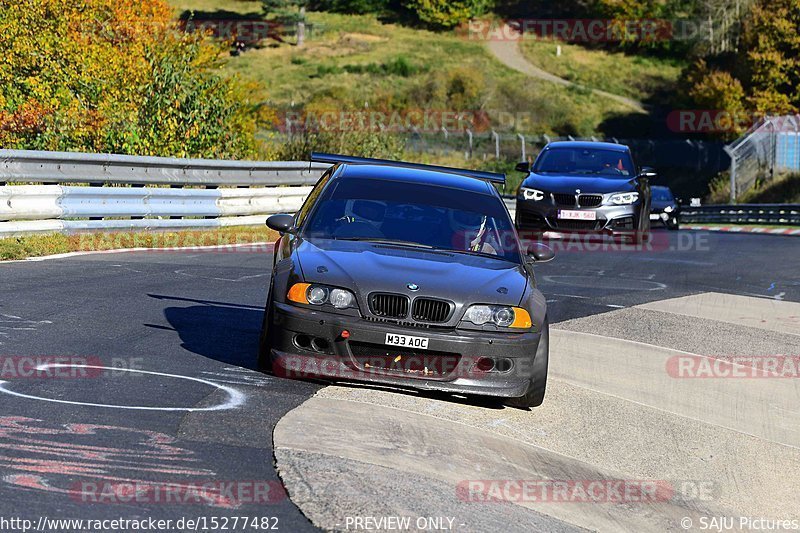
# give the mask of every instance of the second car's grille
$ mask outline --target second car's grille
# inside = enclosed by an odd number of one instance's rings
[[[407,318],[409,307],[409,300],[407,296],[396,294],[374,293],[369,296],[370,311],[376,316],[390,318]]]
[[[425,298],[418,298],[414,300],[412,315],[412,319],[419,321],[437,323],[446,322],[449,317],[451,310],[451,304],[445,301]]]
[[[579,207],[596,207],[601,205],[603,199],[602,195],[588,194],[583,194],[579,196]]]
[[[576,206],[576,199],[574,194],[558,193],[553,193],[553,198],[556,204],[566,206]]]

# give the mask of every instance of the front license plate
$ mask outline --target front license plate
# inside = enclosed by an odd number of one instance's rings
[[[650,214],[650,220],[658,220],[662,217],[658,214]]]
[[[596,216],[597,216],[595,211],[588,211],[566,210],[559,210],[558,215],[558,219],[581,220],[596,220]]]
[[[387,333],[386,336],[385,344],[388,345],[421,349],[427,349],[429,339],[427,338],[395,334]]]

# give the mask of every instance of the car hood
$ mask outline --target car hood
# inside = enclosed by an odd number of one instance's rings
[[[411,297],[426,296],[454,301],[457,307],[473,303],[491,303],[507,305],[519,305],[527,285],[527,275],[522,265],[486,257],[372,243],[323,239],[300,240],[293,254],[300,265],[306,282],[316,282],[355,290],[360,300],[365,304],[367,295],[374,291],[406,294]],[[417,285],[420,289],[411,292],[409,284]]]
[[[581,193],[597,193],[602,194],[606,193],[636,191],[635,183],[623,178],[603,178],[605,177],[543,174],[531,174],[524,181],[522,186],[543,190],[549,192],[575,194],[576,190],[580,189]]]

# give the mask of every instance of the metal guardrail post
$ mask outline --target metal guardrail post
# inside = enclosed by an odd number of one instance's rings
[[[520,161],[526,161],[526,140],[524,135],[520,133],[520,134],[517,135],[521,142],[521,157]]]
[[[730,173],[730,200],[731,204],[735,204],[737,199],[736,182],[736,157],[733,149],[726,145],[722,148],[729,156],[731,160]]]

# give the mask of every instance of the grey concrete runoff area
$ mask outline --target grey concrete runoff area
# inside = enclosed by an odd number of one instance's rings
[[[229,531],[254,531],[253,525],[280,531],[437,531],[496,532],[800,530],[800,368],[791,375],[791,365],[800,361],[800,240],[789,237],[663,231],[664,247],[646,252],[560,249],[555,261],[537,267],[537,277],[548,302],[551,330],[550,381],[543,406],[526,411],[465,397],[362,384],[283,379],[256,371],[256,352],[271,261],[269,249],[205,249],[80,255],[46,260],[0,263],[0,355],[2,359],[0,434],[0,530],[13,531],[1,519],[45,520],[41,531],[93,531],[92,524],[52,520],[164,520],[168,531],[201,531],[226,519]],[[779,377],[760,366],[763,360],[785,362]]]

